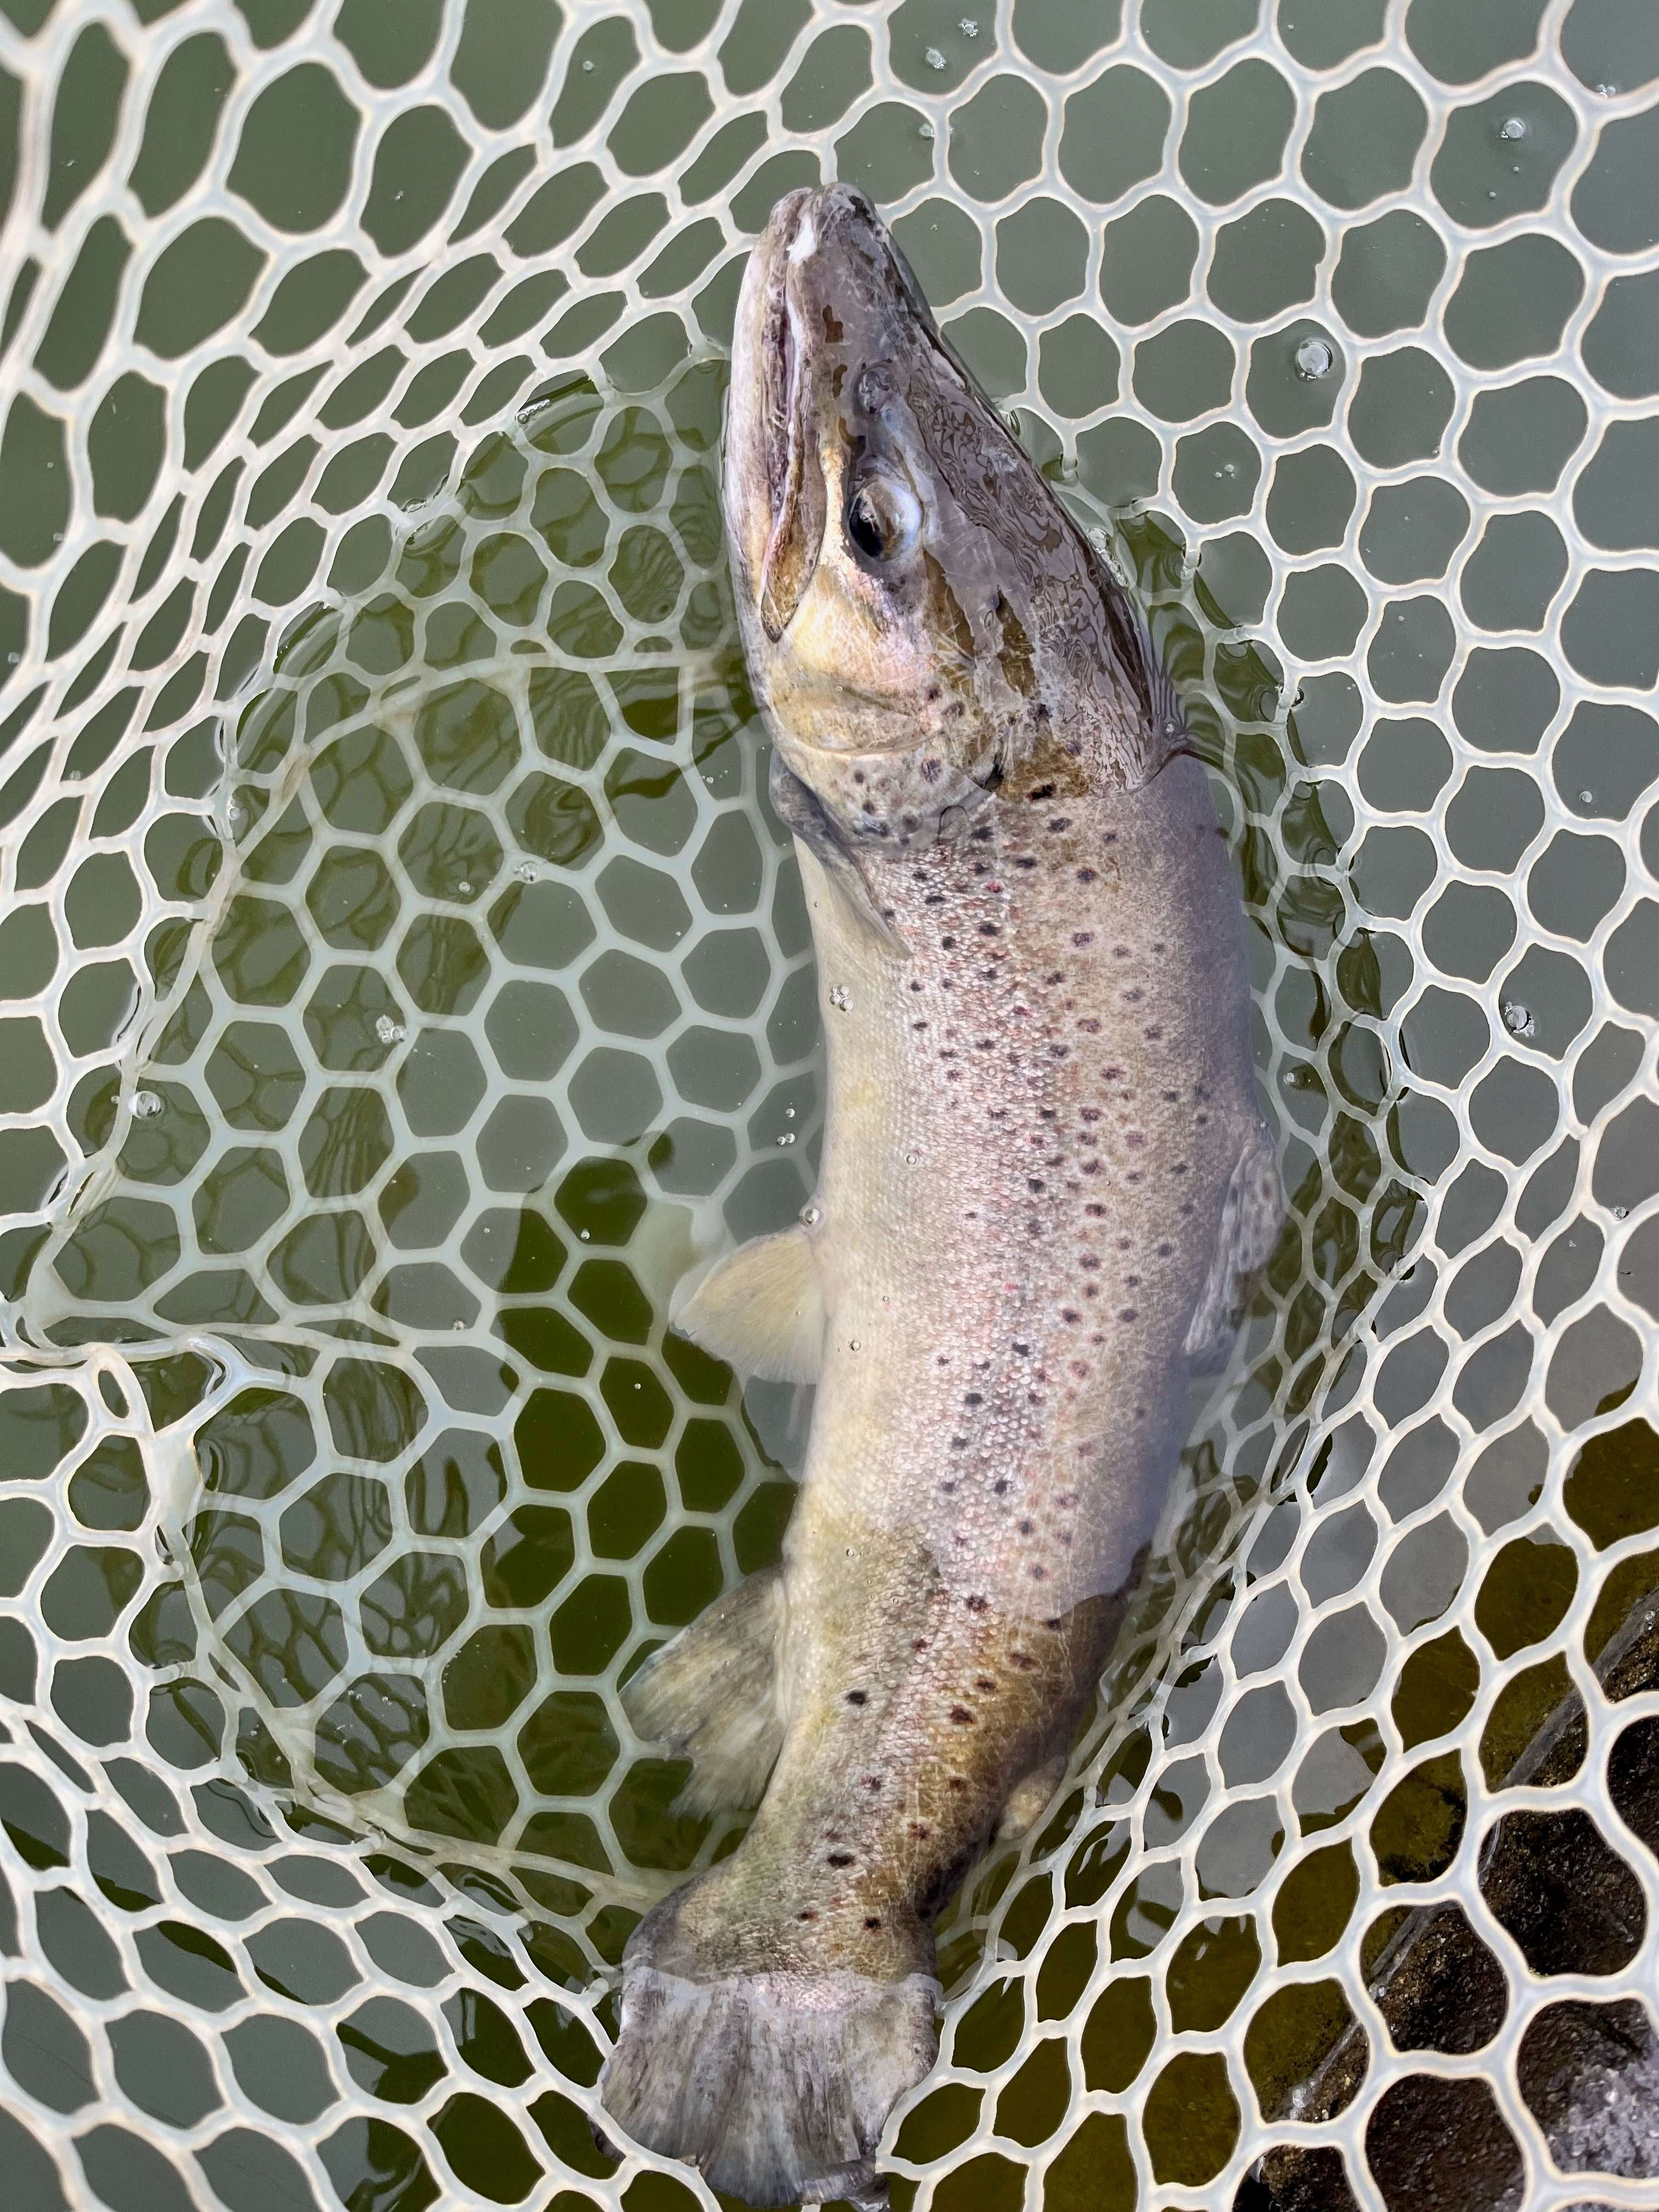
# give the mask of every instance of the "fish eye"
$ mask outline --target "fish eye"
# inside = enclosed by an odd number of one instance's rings
[[[848,501],[845,524],[848,538],[855,550],[871,561],[889,562],[908,551],[916,539],[921,520],[920,503],[910,487],[891,477],[871,475],[861,482]]]

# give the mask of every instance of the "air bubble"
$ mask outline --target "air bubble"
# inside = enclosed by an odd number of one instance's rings
[[[135,1118],[147,1119],[159,1114],[162,1109],[164,1102],[159,1094],[151,1090],[141,1089],[135,1092],[132,1103],[132,1112]]]
[[[861,1348],[860,1340],[855,1338],[848,1340],[848,1347],[850,1351],[856,1352]]]
[[[830,1005],[838,1012],[847,1012],[850,1004],[850,995],[845,985],[837,985],[831,988],[828,994]]]
[[[939,48],[929,46],[925,52],[924,59],[928,68],[937,72],[943,72],[947,66],[946,58]]]
[[[775,1141],[778,1147],[787,1147],[793,1145],[796,1140],[795,1132],[789,1132],[780,1135]]]
[[[823,1218],[822,1209],[815,1204],[809,1204],[801,1210],[799,1218],[802,1224],[810,1228],[817,1226]]]
[[[539,871],[535,861],[526,859],[520,861],[514,869],[514,877],[519,882],[527,884],[532,884],[538,880]]]
[[[381,1045],[389,1046],[405,1041],[407,1035],[406,1027],[387,1013],[383,1012],[376,1018],[374,1024],[375,1034]]]
[[[1526,125],[1522,118],[1512,116],[1505,119],[1500,128],[1498,135],[1501,140],[1510,143],[1517,141],[1526,137]]]
[[[1530,1037],[1535,1034],[1535,1021],[1532,1012],[1521,1002],[1510,1001],[1504,1004],[1502,1012],[1504,1022],[1511,1034],[1522,1037]]]
[[[1318,380],[1329,374],[1334,364],[1334,354],[1329,343],[1321,337],[1310,335],[1298,343],[1293,356],[1293,365],[1297,375],[1307,380]]]
[[[936,137],[936,128],[931,121],[924,120],[919,126],[919,135],[924,141],[933,141]]]
[[[914,1165],[919,1162],[920,1155],[918,1152],[913,1150],[907,1152],[905,1156],[906,1164]]]
[[[958,21],[958,30],[964,38],[973,40],[978,36],[980,27],[977,19],[964,17]]]

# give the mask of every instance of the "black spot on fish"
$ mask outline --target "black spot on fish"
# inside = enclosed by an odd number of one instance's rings
[[[826,1863],[834,1868],[843,1868],[854,1863],[854,1855],[844,1851],[835,1851],[827,1855]]]
[[[872,1916],[865,1917],[863,1924],[866,1929],[873,1930],[879,1929],[882,1924],[879,1916]]]
[[[969,1709],[958,1704],[951,1709],[948,1717],[951,1723],[961,1726],[969,1726],[974,1724],[974,1715]]]
[[[846,1693],[846,1703],[857,1707],[864,1706],[867,1701],[867,1692],[861,1690],[855,1690]]]

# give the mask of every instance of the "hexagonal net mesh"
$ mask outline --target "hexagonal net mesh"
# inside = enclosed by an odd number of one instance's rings
[[[1659,1972],[1659,1225],[1656,1090],[1659,545],[1659,38],[1622,0],[0,0],[9,144],[0,515],[0,2133],[20,2208],[713,2205],[689,2171],[590,2140],[620,1947],[641,1909],[741,1831],[672,1812],[684,1771],[631,1734],[617,1685],[650,1648],[779,1548],[805,1396],[750,1388],[666,1331],[666,1292],[696,1252],[788,1220],[811,1185],[817,1024],[804,908],[733,637],[715,498],[725,344],[745,246],[781,191],[838,173],[882,204],[953,339],[1146,605],[1206,750],[1246,885],[1263,1086],[1277,1115],[1291,1216],[1230,1372],[1202,1401],[1147,1584],[1050,1815],[975,1871],[942,1929],[943,2057],[887,2134],[895,2201],[942,2207],[1651,2205]]]

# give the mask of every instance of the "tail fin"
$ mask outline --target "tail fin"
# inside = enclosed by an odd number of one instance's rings
[[[847,2199],[874,2208],[887,2199],[873,2154],[894,2103],[930,2069],[937,2054],[937,1980],[920,1970],[885,1983],[844,1969],[766,1971],[695,1978],[652,1965],[655,1922],[678,1905],[683,1891],[643,1921],[625,1954],[620,2032],[599,2082],[603,2106],[640,2144],[694,2165],[714,2187],[760,2208]],[[669,1946],[678,1963],[686,1963],[683,1942]]]

